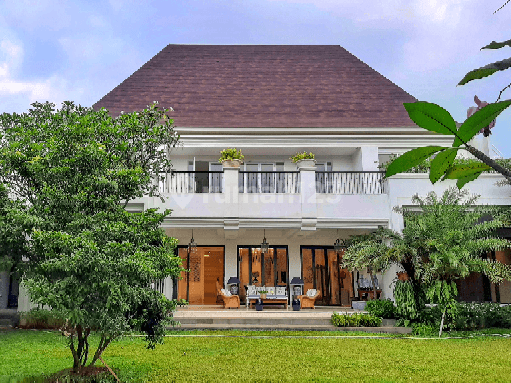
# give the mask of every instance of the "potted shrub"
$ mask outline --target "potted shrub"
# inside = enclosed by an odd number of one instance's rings
[[[259,292],[260,294],[261,299],[266,299],[266,294],[269,292],[267,291],[263,290]]]
[[[298,168],[305,167],[311,167],[315,166],[316,163],[315,156],[312,152],[306,153],[308,152],[304,152],[302,153],[297,153],[292,157],[290,158],[293,162],[297,164]]]
[[[221,156],[219,160],[222,163],[223,167],[239,168],[240,166],[243,162],[244,156],[241,151],[241,150],[242,149],[238,150],[235,148],[227,148],[229,149],[225,149],[220,152]]]

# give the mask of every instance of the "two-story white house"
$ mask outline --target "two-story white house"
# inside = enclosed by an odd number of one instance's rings
[[[416,99],[340,46],[300,45],[169,45],[95,104],[94,108],[106,107],[113,116],[145,108],[156,100],[162,107],[175,109],[170,114],[183,145],[172,150],[171,157],[174,169],[159,186],[166,200],[147,197],[132,201],[127,208],[135,211],[155,207],[173,209],[163,226],[169,236],[179,239],[179,253],[190,273],[178,281],[166,280],[161,290],[168,296],[187,299],[192,304],[214,304],[217,300],[216,282],[225,285],[231,277],[238,277],[242,285],[289,286],[293,277],[303,278],[305,291],[313,287],[322,291],[320,305],[349,305],[347,298],[357,297],[360,279],[367,276],[366,271],[350,272],[339,267],[342,253],[334,250],[335,240],[371,231],[383,226],[399,231],[403,228],[403,217],[392,210],[394,206],[411,205],[412,194],[424,195],[433,190],[440,194],[455,182],[431,185],[427,174],[401,174],[385,181],[377,166],[394,154],[399,154],[416,147],[431,145],[451,146],[452,138],[432,133],[415,126],[402,104]],[[508,282],[497,287],[475,274],[460,290],[466,300],[489,300],[511,302],[511,293]],[[510,205],[509,188],[494,185],[501,176],[486,174],[467,185],[471,193],[482,194],[478,204]],[[240,168],[223,168],[218,161],[221,149],[240,148],[246,158]],[[377,280],[384,297],[392,297],[392,283],[399,269],[397,265]],[[298,167],[289,158],[302,151],[313,152],[316,157],[316,166]],[[198,250],[189,253],[187,247],[193,235]],[[496,257],[509,262],[509,253],[501,252]],[[263,237],[269,245],[267,252],[261,252]],[[240,288],[241,301],[246,292]]]

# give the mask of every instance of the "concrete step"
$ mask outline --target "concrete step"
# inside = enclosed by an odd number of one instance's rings
[[[18,325],[19,323],[20,318],[19,314],[16,309],[1,309],[0,312],[0,327],[12,326],[13,327]]]
[[[0,319],[0,327],[12,327],[13,323],[12,323],[11,319],[7,319],[4,318]]]
[[[229,325],[209,324],[183,324],[180,326],[167,328],[170,330],[245,330],[249,331],[258,330],[296,331],[339,331],[348,332],[359,331],[371,333],[408,334],[413,330],[411,328],[397,327],[336,327],[332,325],[317,325],[313,326],[295,325],[282,325],[260,324],[255,325],[233,324]]]
[[[183,324],[197,325],[201,324],[222,325],[297,325],[306,326],[327,325],[331,325],[331,321],[327,318],[277,318],[273,317],[265,318],[228,318],[230,317],[222,318],[212,318],[190,317],[183,318],[174,318]]]

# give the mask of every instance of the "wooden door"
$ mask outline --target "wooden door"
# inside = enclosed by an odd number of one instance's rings
[[[221,285],[224,278],[224,247],[197,247],[194,251],[188,252],[187,248],[179,248],[179,255],[183,260],[183,267],[189,269],[189,272],[182,272],[182,277],[178,284],[178,299],[185,299],[192,305],[215,304],[217,296],[216,283],[217,279],[221,281]]]

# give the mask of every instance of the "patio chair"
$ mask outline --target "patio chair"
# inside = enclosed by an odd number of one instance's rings
[[[230,292],[226,291],[225,289],[221,289],[220,292],[221,297],[223,302],[223,308],[240,308],[240,299],[238,295],[231,295]]]
[[[223,301],[222,296],[220,291],[223,287],[220,283],[219,278],[217,278],[216,282],[216,286],[217,296],[216,303],[223,303]]]
[[[315,301],[321,298],[321,291],[319,290],[314,291],[314,289],[310,289],[312,290],[308,290],[306,295],[302,295],[300,298],[300,302],[301,302],[300,306],[302,309],[305,308],[310,308],[315,309]]]

